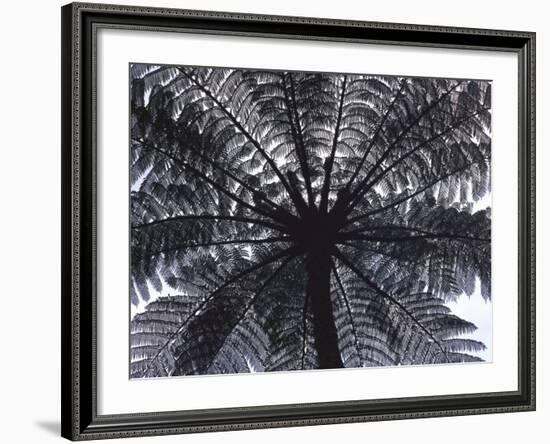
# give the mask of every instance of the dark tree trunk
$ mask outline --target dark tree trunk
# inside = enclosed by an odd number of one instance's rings
[[[319,359],[319,368],[323,369],[338,368],[343,368],[343,364],[338,346],[338,341],[331,300],[330,295],[330,255],[325,251],[313,251],[308,254],[307,261],[307,271],[308,275],[307,290],[307,294],[311,304],[314,322],[314,341]]]

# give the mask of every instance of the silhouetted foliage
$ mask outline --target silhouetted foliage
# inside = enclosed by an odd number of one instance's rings
[[[473,204],[490,191],[490,83],[486,81],[169,66],[135,64],[131,68],[131,302],[149,301],[151,288],[159,293],[167,284],[178,296],[159,297],[133,318],[131,328],[131,375],[135,377],[477,361],[481,359],[468,353],[484,349],[483,343],[459,337],[477,327],[451,313],[446,303],[480,287],[483,298],[490,298],[490,209],[472,213]]]

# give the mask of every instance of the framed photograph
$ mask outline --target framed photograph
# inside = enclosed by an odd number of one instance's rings
[[[62,436],[74,440],[522,411],[535,409],[535,34],[524,32],[73,3],[62,7]]]

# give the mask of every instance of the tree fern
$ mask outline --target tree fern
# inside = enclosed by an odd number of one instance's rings
[[[491,299],[490,209],[473,212],[474,205],[490,192],[490,81],[396,77],[355,74],[332,74],[136,64],[130,66],[131,88],[131,303],[145,303],[145,309],[133,317],[131,325],[131,376],[136,378],[179,375],[464,362],[481,360],[476,354],[486,345],[463,337],[477,327],[453,314],[446,304],[480,287],[483,298]],[[151,300],[150,291],[176,293]]]

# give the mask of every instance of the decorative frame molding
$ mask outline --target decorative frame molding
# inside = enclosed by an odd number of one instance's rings
[[[325,424],[523,411],[535,410],[535,33],[525,32],[295,17],[77,3],[62,7],[62,127],[62,436],[72,440],[79,440]],[[519,65],[519,300],[519,390],[507,392],[362,401],[348,401],[306,404],[111,415],[97,415],[96,354],[96,172],[95,155],[96,99],[95,95],[96,31],[100,27],[232,35],[273,37],[452,48],[517,52]]]

